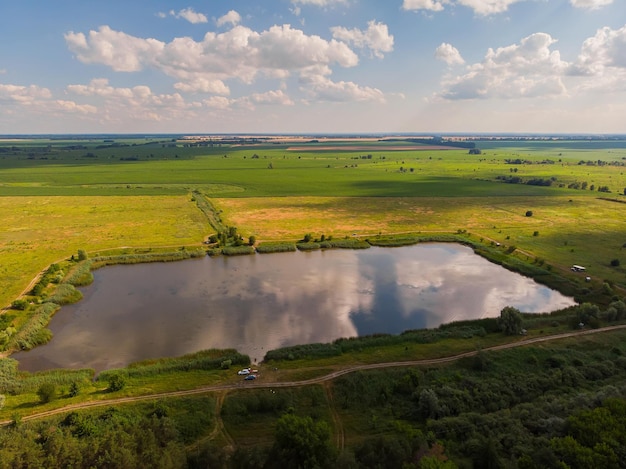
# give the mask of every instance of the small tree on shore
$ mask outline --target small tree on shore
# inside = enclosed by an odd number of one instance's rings
[[[522,316],[519,310],[513,307],[507,306],[501,310],[499,321],[499,325],[504,334],[509,335],[515,335],[521,333],[523,320]]]

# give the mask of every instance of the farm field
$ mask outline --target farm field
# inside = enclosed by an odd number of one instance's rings
[[[0,212],[5,228],[0,236],[2,304],[7,304],[26,287],[29,281],[52,261],[71,256],[78,248],[93,252],[108,248],[198,245],[214,230],[192,201],[191,191],[199,191],[211,200],[226,225],[235,226],[244,237],[255,236],[257,242],[300,239],[306,233],[336,237],[466,231],[477,238],[517,247],[519,255],[544,259],[548,263],[566,269],[574,263],[588,266],[592,277],[626,285],[624,267],[609,265],[613,259],[620,259],[626,239],[626,206],[624,198],[626,149],[623,141],[476,141],[483,154],[470,155],[466,148],[435,147],[408,141],[367,142],[368,152],[351,150],[365,144],[351,140],[302,144],[308,151],[289,150],[294,143],[279,144],[256,140],[236,144],[199,142],[174,138],[112,138],[0,141]],[[509,177],[519,177],[518,183],[503,182]]]

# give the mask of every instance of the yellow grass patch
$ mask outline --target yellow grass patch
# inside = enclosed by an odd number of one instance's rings
[[[92,252],[102,249],[126,246],[139,247],[177,246],[199,244],[211,230],[202,214],[188,196],[134,196],[112,197],[0,197],[0,219],[3,225],[0,231],[0,307],[9,303],[17,297],[36,274],[54,262],[69,257],[80,249]]]

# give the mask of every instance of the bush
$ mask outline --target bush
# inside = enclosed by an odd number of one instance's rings
[[[619,259],[612,259],[610,263],[611,266],[613,267],[617,267],[621,264],[620,263]]]
[[[43,384],[37,389],[37,394],[39,397],[41,403],[47,403],[51,401],[55,398],[56,394],[56,387],[52,382],[48,382]]]
[[[108,378],[109,387],[107,388],[109,392],[114,392],[122,390],[125,386],[126,382],[125,378],[119,373],[114,373],[116,374],[111,374]]]
[[[28,306],[28,301],[24,299],[18,299],[14,301],[13,301],[11,305],[12,309],[24,311]]]
[[[528,210],[527,212],[526,210],[525,216],[527,217],[531,217],[533,214],[534,213],[530,210]]]

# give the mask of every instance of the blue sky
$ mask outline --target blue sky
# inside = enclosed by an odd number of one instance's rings
[[[60,0],[0,0],[0,134],[41,133],[292,133],[415,132],[452,133],[467,132],[626,133],[626,0],[171,0]]]

